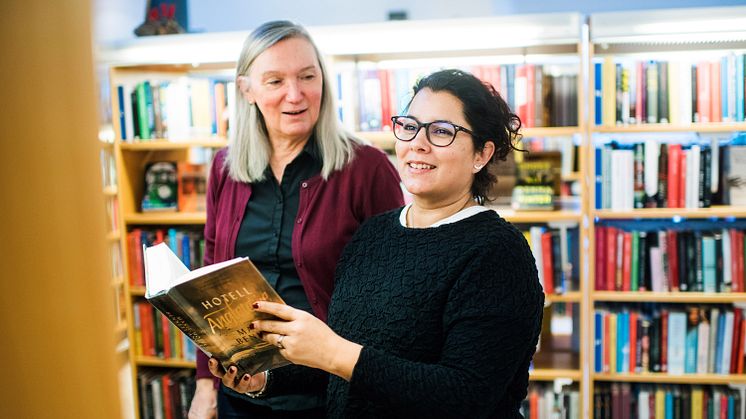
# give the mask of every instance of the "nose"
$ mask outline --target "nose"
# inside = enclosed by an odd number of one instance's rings
[[[427,134],[426,132],[427,128],[421,126],[414,138],[409,142],[411,150],[422,151],[426,151],[430,149],[430,144],[427,138]]]
[[[303,97],[303,93],[302,88],[297,81],[290,81],[288,84],[288,89],[286,95],[286,100],[291,103],[296,103],[301,101]]]

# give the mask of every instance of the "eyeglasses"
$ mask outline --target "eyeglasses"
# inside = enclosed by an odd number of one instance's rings
[[[407,142],[413,140],[421,129],[425,127],[426,137],[429,143],[438,147],[446,147],[453,143],[458,132],[463,131],[473,136],[475,135],[471,130],[447,121],[434,121],[426,123],[422,123],[413,117],[403,116],[393,116],[391,119],[393,123],[393,132],[395,137],[399,140]]]

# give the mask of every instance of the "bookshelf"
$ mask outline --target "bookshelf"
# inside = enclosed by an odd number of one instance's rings
[[[590,16],[591,35],[589,45],[588,135],[590,140],[587,156],[591,189],[587,203],[589,252],[588,316],[591,338],[584,342],[589,361],[588,399],[590,412],[596,413],[608,406],[602,395],[632,386],[632,398],[638,386],[649,385],[656,389],[683,386],[682,394],[700,386],[744,385],[744,375],[729,367],[714,372],[706,365],[686,365],[688,373],[650,372],[645,368],[639,370],[639,347],[628,334],[642,340],[640,330],[648,338],[647,326],[640,328],[640,321],[655,323],[665,316],[659,332],[651,332],[650,349],[656,346],[663,369],[680,368],[679,362],[688,364],[692,349],[707,361],[715,352],[703,350],[701,333],[714,330],[714,312],[739,311],[746,300],[746,291],[718,287],[719,292],[699,290],[700,282],[695,282],[694,290],[679,290],[679,280],[688,278],[689,268],[694,266],[707,277],[707,262],[696,265],[682,265],[681,258],[689,259],[690,253],[680,253],[682,239],[697,245],[732,230],[742,230],[746,211],[742,206],[721,204],[716,196],[710,204],[688,205],[677,194],[696,192],[668,180],[673,171],[668,161],[656,193],[659,198],[665,192],[668,205],[674,200],[674,207],[640,208],[630,190],[656,191],[648,181],[635,165],[652,164],[647,160],[632,160],[632,172],[614,172],[600,148],[631,149],[628,156],[640,149],[647,152],[662,144],[681,144],[683,149],[692,150],[692,145],[718,150],[746,128],[742,114],[724,112],[723,105],[732,107],[735,99],[728,100],[728,82],[719,80],[736,75],[727,69],[728,60],[735,61],[746,52],[746,8],[736,7],[655,11],[601,13]],[[648,253],[645,260],[659,260],[666,269],[649,271],[655,279],[663,278],[663,289],[653,282],[653,290],[629,291],[625,279],[625,269],[635,271],[634,262],[625,268],[629,248],[624,247],[627,232],[646,247],[657,231],[656,254]],[[670,313],[700,313],[684,321],[683,336],[665,326]],[[617,263],[623,285],[608,283],[610,264]],[[626,322],[631,314],[640,315],[636,332],[633,326],[612,329],[617,321]],[[622,205],[602,195],[609,186],[612,194],[623,193]],[[634,180],[606,184],[608,174],[618,179],[622,173]],[[716,71],[711,71],[708,79],[703,76],[722,63],[726,66],[713,82]],[[708,271],[722,278],[728,265]],[[683,171],[681,183],[692,181],[692,173]],[[617,248],[606,239],[609,233],[623,246]],[[665,347],[671,342],[682,343],[683,350]],[[706,261],[701,247],[693,258]],[[612,151],[611,158],[627,158],[623,154]],[[634,365],[624,364],[637,358],[637,373]],[[620,275],[614,271],[610,277],[619,281]],[[616,336],[607,339],[607,327]],[[713,186],[700,178],[704,188]],[[742,108],[744,94],[737,96]],[[614,252],[623,258],[616,262]]]
[[[505,72],[523,68],[541,71],[546,78],[555,77],[576,97],[570,107],[575,119],[562,121],[562,126],[544,126],[534,123],[523,129],[524,144],[540,148],[550,143],[572,157],[562,170],[562,183],[570,192],[550,211],[517,211],[501,203],[494,207],[502,216],[525,229],[541,227],[547,232],[575,229],[574,240],[566,251],[575,250],[574,270],[567,283],[547,294],[546,318],[557,320],[542,333],[543,342],[530,373],[531,381],[549,393],[570,384],[582,418],[587,416],[589,397],[588,345],[591,312],[588,262],[583,241],[588,236],[589,164],[589,137],[591,130],[586,121],[588,64],[588,26],[579,14],[539,14],[524,16],[434,21],[390,22],[378,24],[308,28],[329,62],[333,74],[352,75],[355,80],[362,71],[399,71],[403,69],[424,69],[428,72],[441,67],[460,67],[477,73],[486,69]],[[139,418],[142,399],[141,375],[178,370],[191,370],[195,363],[181,359],[167,359],[142,353],[139,310],[134,307],[144,299],[144,286],[132,282],[135,272],[130,235],[135,229],[144,231],[172,228],[198,232],[205,222],[205,212],[141,212],[139,206],[143,193],[143,174],[148,163],[163,161],[209,160],[211,153],[227,144],[225,136],[199,132],[180,137],[169,131],[167,139],[158,136],[146,141],[122,140],[122,119],[127,133],[132,131],[132,116],[120,118],[119,85],[125,93],[146,80],[157,86],[161,81],[211,77],[227,80],[247,32],[218,34],[178,35],[137,40],[98,50],[98,59],[110,67],[111,106],[115,140],[111,146],[116,162],[117,182],[104,192],[110,196],[117,195],[121,227],[118,234],[110,236],[125,252],[121,284],[124,291],[128,348],[135,416]],[[344,120],[349,130],[385,150],[393,150],[393,136],[386,130],[363,131],[355,109],[360,103],[355,89],[347,92],[341,84],[342,102],[353,102],[353,116]],[[528,112],[529,101],[517,100],[523,111]],[[565,334],[554,339],[552,330],[555,326]],[[514,89],[507,99],[516,101]],[[534,117],[543,109],[533,108]],[[464,38],[451,35],[462,33]]]

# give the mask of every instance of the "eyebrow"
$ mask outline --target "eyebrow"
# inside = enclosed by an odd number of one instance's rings
[[[279,71],[268,71],[262,74],[262,79],[265,79],[270,77],[284,74],[283,72]],[[300,73],[310,70],[316,70],[317,67],[314,65],[310,65],[308,66],[303,68],[298,71]]]

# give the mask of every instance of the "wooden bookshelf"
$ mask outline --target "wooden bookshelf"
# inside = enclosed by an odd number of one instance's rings
[[[135,142],[123,142],[118,145],[121,150],[134,151],[169,150],[184,150],[196,147],[217,148],[222,148],[227,146],[227,139],[215,138],[178,140],[158,139],[146,140]]]
[[[205,223],[206,219],[206,214],[203,212],[197,212],[193,213],[187,212],[154,212],[150,213],[130,213],[125,215],[124,218],[125,222],[129,225],[200,225]]]
[[[619,125],[611,127],[601,126],[593,126],[593,132],[602,133],[658,133],[681,132],[715,133],[741,131],[746,131],[746,122],[722,122],[718,123],[693,123],[684,125],[662,124],[646,124],[624,125]]]
[[[521,211],[503,207],[492,207],[499,215],[512,223],[540,223],[560,221],[574,221],[579,222],[582,220],[583,214],[579,211],[564,210],[552,211]]]
[[[136,356],[136,365],[140,366],[149,367],[176,368],[196,368],[196,363],[192,361],[173,359],[165,359],[156,357]]]
[[[746,122],[727,122],[697,123],[685,121],[684,113],[670,113],[671,120],[684,122],[628,124],[609,123],[609,118],[601,118],[607,125],[596,125],[594,64],[608,58],[628,69],[640,62],[649,60],[682,63],[715,60],[731,51],[742,53],[746,48],[746,7],[735,7],[600,13],[591,16],[590,23],[593,30],[588,44],[589,88],[586,100],[590,111],[587,126],[589,142],[586,157],[589,162],[587,176],[595,177],[595,146],[612,140],[641,142],[650,137],[665,143],[707,142],[701,138],[728,138],[736,132],[746,131]],[[595,191],[592,191],[586,211],[589,219],[588,241],[590,280],[587,296],[588,300],[589,326],[593,330],[593,314],[598,303],[607,308],[608,303],[639,303],[690,304],[696,306],[703,304],[729,305],[746,302],[746,293],[662,292],[622,292],[593,290],[595,274],[596,225],[605,223],[622,228],[628,221],[631,229],[645,229],[639,226],[645,223],[670,223],[689,222],[701,225],[707,222],[727,224],[737,218],[746,218],[746,208],[730,206],[715,206],[708,208],[652,208],[623,210],[595,209]],[[688,385],[719,385],[746,384],[746,374],[693,374],[673,375],[665,373],[594,373],[594,334],[587,341],[589,381],[587,388],[589,412],[594,412],[594,389],[597,383],[619,382]],[[690,26],[694,21],[711,29],[704,32],[676,29]],[[675,102],[678,111],[686,108]],[[666,101],[672,100],[670,96],[663,96]],[[681,80],[669,79],[671,84]],[[669,103],[668,112],[674,112]]]
[[[554,302],[573,303],[578,303],[582,302],[582,293],[579,291],[570,291],[560,294],[545,294],[545,302],[549,302],[556,303]]]
[[[667,218],[695,218],[699,219],[720,218],[742,218],[746,217],[746,207],[722,206],[714,206],[709,208],[658,208],[636,209],[622,211],[616,210],[592,210],[591,215],[598,219],[644,219]]]
[[[627,292],[605,291],[591,291],[591,300],[598,302],[649,302],[672,303],[692,303],[715,304],[722,304],[741,303],[746,302],[746,293],[715,293],[693,292]]]
[[[592,379],[596,381],[626,382],[649,383],[676,384],[704,384],[717,385],[746,384],[746,375],[742,374],[686,374],[674,375],[666,373],[628,373],[624,374],[616,373],[612,374],[604,373],[592,373]]]
[[[118,188],[114,185],[108,185],[110,186],[105,186],[103,190],[103,194],[106,196],[116,196],[118,192],[117,189]]]

